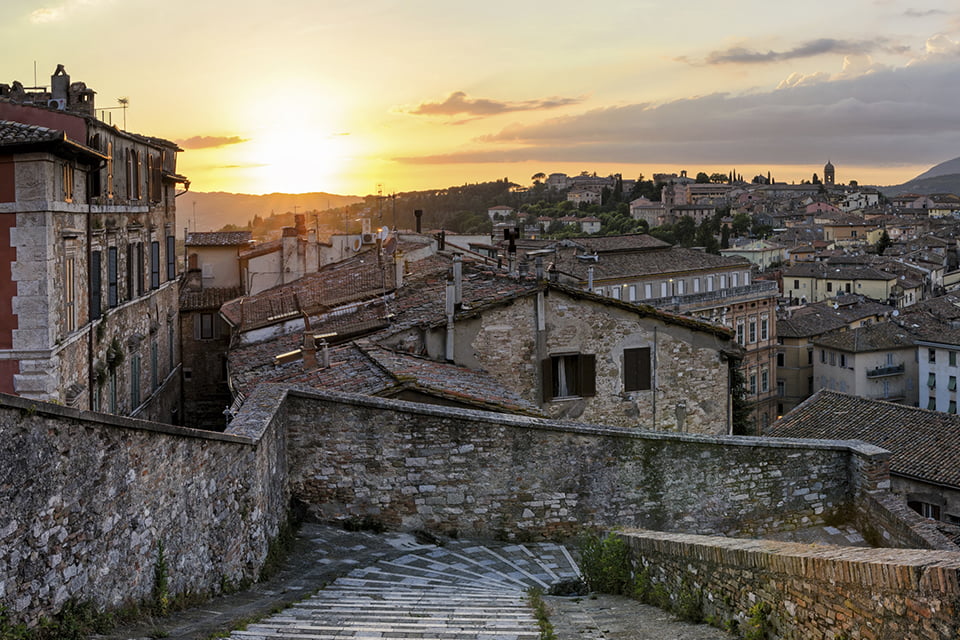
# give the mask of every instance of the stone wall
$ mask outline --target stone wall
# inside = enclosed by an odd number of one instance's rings
[[[171,593],[219,591],[223,584],[255,578],[266,556],[268,545],[287,513],[288,500],[282,416],[276,413],[282,395],[264,394],[265,406],[254,404],[234,424],[233,434],[216,434],[79,411],[0,395],[0,605],[7,606],[14,620],[35,623],[40,616],[56,613],[68,599],[89,600],[107,608],[150,598],[159,543],[163,543]]]
[[[650,580],[650,585],[663,585],[676,605],[681,599],[687,604],[699,598],[703,614],[719,623],[736,620],[741,630],[748,629],[751,608],[757,612],[759,602],[770,606],[768,613],[753,618],[764,621],[767,639],[833,638],[878,638],[955,639],[960,628],[960,552],[879,549],[735,539],[645,531],[625,531],[620,533],[631,551],[635,568]]]
[[[859,468],[885,466],[889,453],[863,443],[823,442],[640,432],[629,429],[585,425],[297,389],[288,396],[287,413],[292,491],[322,519],[375,518],[392,527],[519,539],[574,534],[584,527],[632,526],[703,534],[748,535],[806,526],[848,513],[855,497],[888,479],[860,474]]]

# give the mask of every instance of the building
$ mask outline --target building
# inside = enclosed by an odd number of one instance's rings
[[[187,180],[176,172],[177,145],[164,140],[126,132],[95,119],[94,92],[83,83],[72,83],[61,64],[51,78],[51,91],[31,92],[0,89],[0,309],[0,391],[74,407],[172,422],[179,422],[180,372],[177,266],[175,247],[176,188]]]
[[[777,355],[778,415],[784,415],[815,392],[814,375],[814,340],[830,332],[853,329],[873,323],[886,321],[894,311],[893,307],[866,299],[862,296],[842,295],[827,301],[798,307],[789,307],[778,311],[777,332],[778,351]]]
[[[542,245],[543,249],[528,255],[541,255],[545,261],[552,262],[554,273],[560,282],[617,300],[652,306],[674,313],[687,315],[724,326],[733,331],[737,342],[746,350],[740,366],[746,387],[747,397],[756,427],[761,429],[776,420],[776,305],[778,289],[776,281],[753,281],[751,264],[743,258],[718,256],[694,249],[675,247],[646,234],[591,238],[578,238]]]
[[[709,323],[611,299],[541,278],[517,276],[443,251],[386,271],[370,261],[339,265],[337,270],[225,305],[220,313],[235,329],[230,358],[230,380],[238,406],[258,383],[272,381],[443,404],[660,430],[721,433],[730,431],[730,367],[742,356],[728,329]],[[316,347],[316,336],[321,336],[324,346]],[[349,288],[338,286],[341,282],[358,284]]]
[[[835,186],[835,168],[833,164],[828,160],[824,167],[823,172],[824,177],[823,180],[823,184],[827,186]]]
[[[844,331],[835,331],[821,336],[813,340],[814,354],[814,388],[838,391],[868,399],[889,401],[915,406],[918,397],[915,337],[911,329],[896,322],[882,322]]]
[[[960,456],[960,417],[941,413],[824,390],[819,392],[773,425],[768,434],[773,437],[860,440],[891,451],[890,476],[892,493],[900,495],[913,510],[930,519],[960,525],[960,467],[955,463]]]
[[[721,249],[720,254],[726,256],[735,256],[745,258],[755,265],[763,272],[773,266],[778,266],[785,262],[786,256],[786,248],[782,245],[762,239],[754,240],[726,249]]]

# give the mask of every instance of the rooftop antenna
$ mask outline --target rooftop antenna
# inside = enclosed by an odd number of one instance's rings
[[[33,84],[35,88],[37,85],[37,62],[38,61],[34,60],[34,82]]]
[[[129,98],[125,96],[117,98],[117,101],[121,106],[123,110],[123,129],[125,132],[127,128],[126,115],[127,109],[129,102]]]

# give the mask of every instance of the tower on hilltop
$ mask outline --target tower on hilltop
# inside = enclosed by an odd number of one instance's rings
[[[824,167],[823,173],[824,175],[823,183],[826,185],[831,186],[835,184],[835,169],[833,164],[828,160]]]

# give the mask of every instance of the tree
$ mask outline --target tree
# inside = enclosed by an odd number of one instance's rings
[[[890,237],[885,229],[884,229],[877,243],[876,248],[877,255],[882,256],[887,248],[892,244]]]
[[[730,227],[724,223],[721,228],[721,234],[720,249],[728,249],[730,246],[729,238],[730,240]]]
[[[706,253],[719,254],[720,246],[713,232],[712,224],[705,220],[697,229],[695,240],[697,246],[704,247]]]
[[[534,184],[537,184],[545,180],[547,176],[543,172],[539,172],[532,175],[531,179]]]
[[[728,176],[722,173],[714,173],[710,175],[709,181],[717,184],[724,183],[728,181]]]
[[[691,216],[682,216],[673,226],[674,235],[677,242],[684,247],[691,247],[695,244],[697,224]]]
[[[748,234],[752,223],[751,215],[742,212],[734,215],[732,229],[733,233],[737,236],[743,236]]]
[[[707,173],[700,171],[702,172],[698,172],[695,179],[696,183],[704,184],[710,182],[710,177]]]

